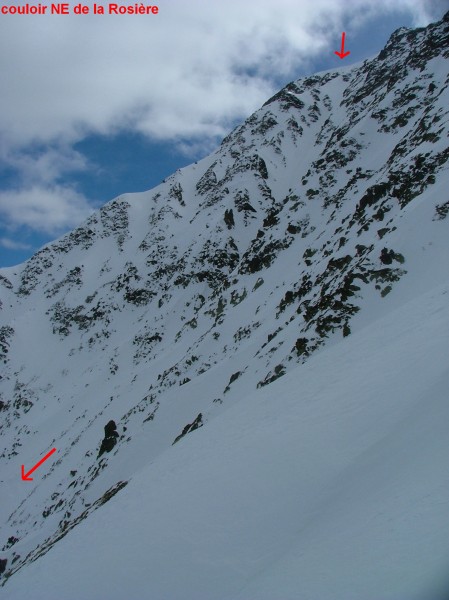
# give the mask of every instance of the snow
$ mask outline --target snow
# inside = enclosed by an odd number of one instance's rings
[[[326,349],[271,386],[251,394],[142,468],[122,491],[82,523],[38,561],[18,572],[1,592],[5,600],[28,598],[31,587],[34,600],[53,598],[94,600],[132,598],[216,600],[262,600],[306,598],[312,600],[444,600],[449,592],[449,544],[447,447],[449,442],[447,389],[449,376],[449,286],[437,286],[342,341]]]

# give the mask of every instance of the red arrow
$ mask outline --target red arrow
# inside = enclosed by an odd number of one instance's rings
[[[344,52],[345,38],[345,32],[343,32],[342,35],[342,39],[341,48],[340,52],[336,51],[335,52],[336,56],[337,55],[342,59],[351,53],[349,52],[351,51]]]
[[[50,452],[35,465],[29,472],[25,473],[25,469],[23,464],[22,467],[22,480],[25,481],[31,481],[34,479],[30,477],[29,476],[37,469],[55,452],[56,452],[56,448],[53,448]]]

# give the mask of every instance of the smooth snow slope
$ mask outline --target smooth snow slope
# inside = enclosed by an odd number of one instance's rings
[[[449,479],[448,458],[449,436],[449,285],[438,286],[319,353],[285,377],[243,399],[150,463],[116,496],[57,544],[57,548],[15,575],[1,593],[4,600],[139,600],[446,600],[449,596]]]

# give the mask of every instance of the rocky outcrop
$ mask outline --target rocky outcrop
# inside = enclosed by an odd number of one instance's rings
[[[203,426],[202,416],[201,412],[192,423],[185,426],[182,431],[181,434],[176,437],[172,445],[176,443],[186,435],[199,428]]]
[[[98,458],[106,452],[110,453],[115,446],[117,442],[119,436],[115,422],[111,419],[104,428],[104,437],[102,441],[98,455]]]

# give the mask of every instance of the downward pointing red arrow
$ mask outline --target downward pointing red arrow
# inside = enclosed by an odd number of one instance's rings
[[[21,468],[22,470],[22,480],[25,481],[31,481],[34,479],[30,477],[29,476],[36,470],[55,452],[56,452],[56,448],[53,448],[50,452],[46,453],[48,454],[42,458],[31,470],[26,473],[25,472],[25,468],[23,464]]]
[[[342,59],[351,53],[349,52],[351,51],[344,52],[345,38],[345,32],[343,32],[342,35],[342,39],[341,48],[340,52],[336,51],[335,52],[336,56],[337,55]]]

